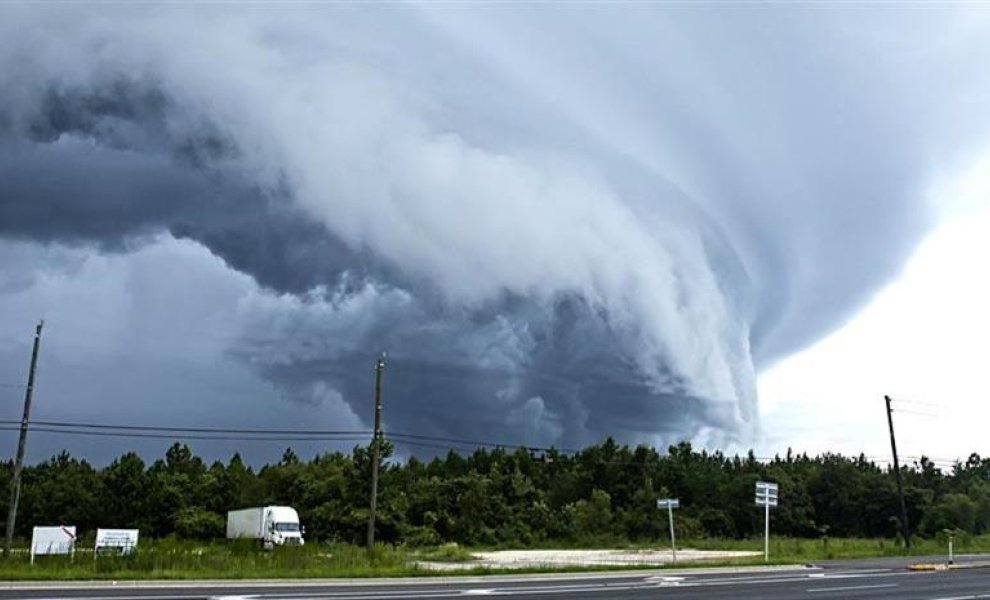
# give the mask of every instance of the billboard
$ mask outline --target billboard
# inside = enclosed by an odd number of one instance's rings
[[[138,542],[139,530],[135,529],[103,529],[101,528],[97,530],[94,552],[98,556],[101,554],[129,554],[135,550]]]
[[[67,554],[74,554],[74,546],[76,538],[76,526],[37,526],[33,528],[30,552],[32,564],[36,555]]]

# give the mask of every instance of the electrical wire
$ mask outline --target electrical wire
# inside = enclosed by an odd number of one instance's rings
[[[935,414],[921,411],[917,411],[908,409],[892,409],[892,412],[899,414],[906,414],[916,416],[922,416],[932,418],[940,418],[940,415]]]
[[[436,436],[389,431],[388,435],[394,438],[398,438],[402,441],[407,442],[410,440],[423,440],[465,445],[473,447],[483,447],[509,449],[517,448],[521,448],[526,450],[547,452],[554,450],[563,454],[575,454],[579,452],[578,450],[560,448],[544,447],[538,447],[515,443],[497,443],[488,441],[470,440],[459,438],[451,438]]]
[[[134,438],[198,440],[243,441],[292,442],[297,441],[365,441],[367,437],[345,436],[307,436],[285,437],[272,437],[217,435],[188,434],[184,433],[169,434],[138,432],[99,431],[71,430],[43,427],[31,427],[30,432],[51,433],[97,437]],[[19,428],[6,426],[0,427],[0,431],[19,431]]]
[[[171,432],[194,433],[224,434],[267,435],[284,435],[335,436],[339,435],[362,436],[370,436],[374,433],[370,430],[309,430],[287,429],[244,429],[201,427],[176,427],[104,424],[56,421],[36,420],[29,422],[33,425],[70,429],[82,429],[115,430],[143,432]],[[0,425],[20,423],[20,421],[0,421]]]
[[[402,444],[417,447],[441,450],[466,450],[471,448],[448,446],[437,444],[433,444],[425,442],[411,441],[401,441]],[[386,440],[389,440],[388,436],[386,436]]]
[[[198,440],[291,442],[296,441],[335,441],[360,442],[369,439],[374,433],[370,430],[257,429],[207,427],[153,426],[122,424],[118,425],[101,423],[38,420],[29,422],[29,427],[32,432],[100,437]],[[535,447],[523,444],[498,443],[487,441],[400,432],[385,432],[385,438],[400,444],[438,450],[471,451],[482,447],[508,450],[517,449],[544,453],[553,451],[565,456],[581,454],[579,450],[560,448]],[[21,420],[0,420],[0,431],[19,431]],[[952,466],[962,460],[936,457],[923,457],[935,464]],[[602,461],[611,465],[647,466],[643,461],[613,461]],[[889,457],[873,455],[863,456],[872,463],[886,464],[890,462]],[[761,463],[772,463],[780,457],[754,457]],[[905,461],[919,462],[923,456],[902,456]],[[859,456],[848,456],[849,460],[856,460]],[[733,459],[726,455],[725,460]]]
[[[893,404],[901,403],[932,407],[937,408],[941,408],[943,406],[935,403],[919,401],[904,399],[892,399]]]

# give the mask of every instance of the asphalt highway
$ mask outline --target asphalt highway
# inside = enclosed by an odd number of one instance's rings
[[[45,599],[110,598],[117,600],[179,600],[202,599],[233,600],[298,600],[310,598],[325,600],[385,600],[471,597],[476,596],[510,596],[518,600],[566,598],[593,599],[631,599],[740,598],[825,600],[831,599],[886,598],[929,600],[953,600],[990,599],[990,556],[970,556],[960,558],[959,564],[970,568],[922,572],[910,571],[906,566],[926,559],[890,559],[830,562],[808,567],[733,570],[719,569],[658,570],[616,573],[534,575],[361,581],[226,582],[14,583],[0,584],[0,599],[15,598]]]

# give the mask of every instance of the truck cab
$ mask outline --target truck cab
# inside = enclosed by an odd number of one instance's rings
[[[269,506],[266,512],[266,538],[273,545],[304,545],[303,532],[296,510],[290,507],[278,506]]]

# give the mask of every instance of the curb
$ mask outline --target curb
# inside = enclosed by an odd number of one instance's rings
[[[908,571],[925,572],[972,569],[981,568],[986,568],[990,567],[990,562],[981,562],[977,563],[920,563],[907,566]]]

